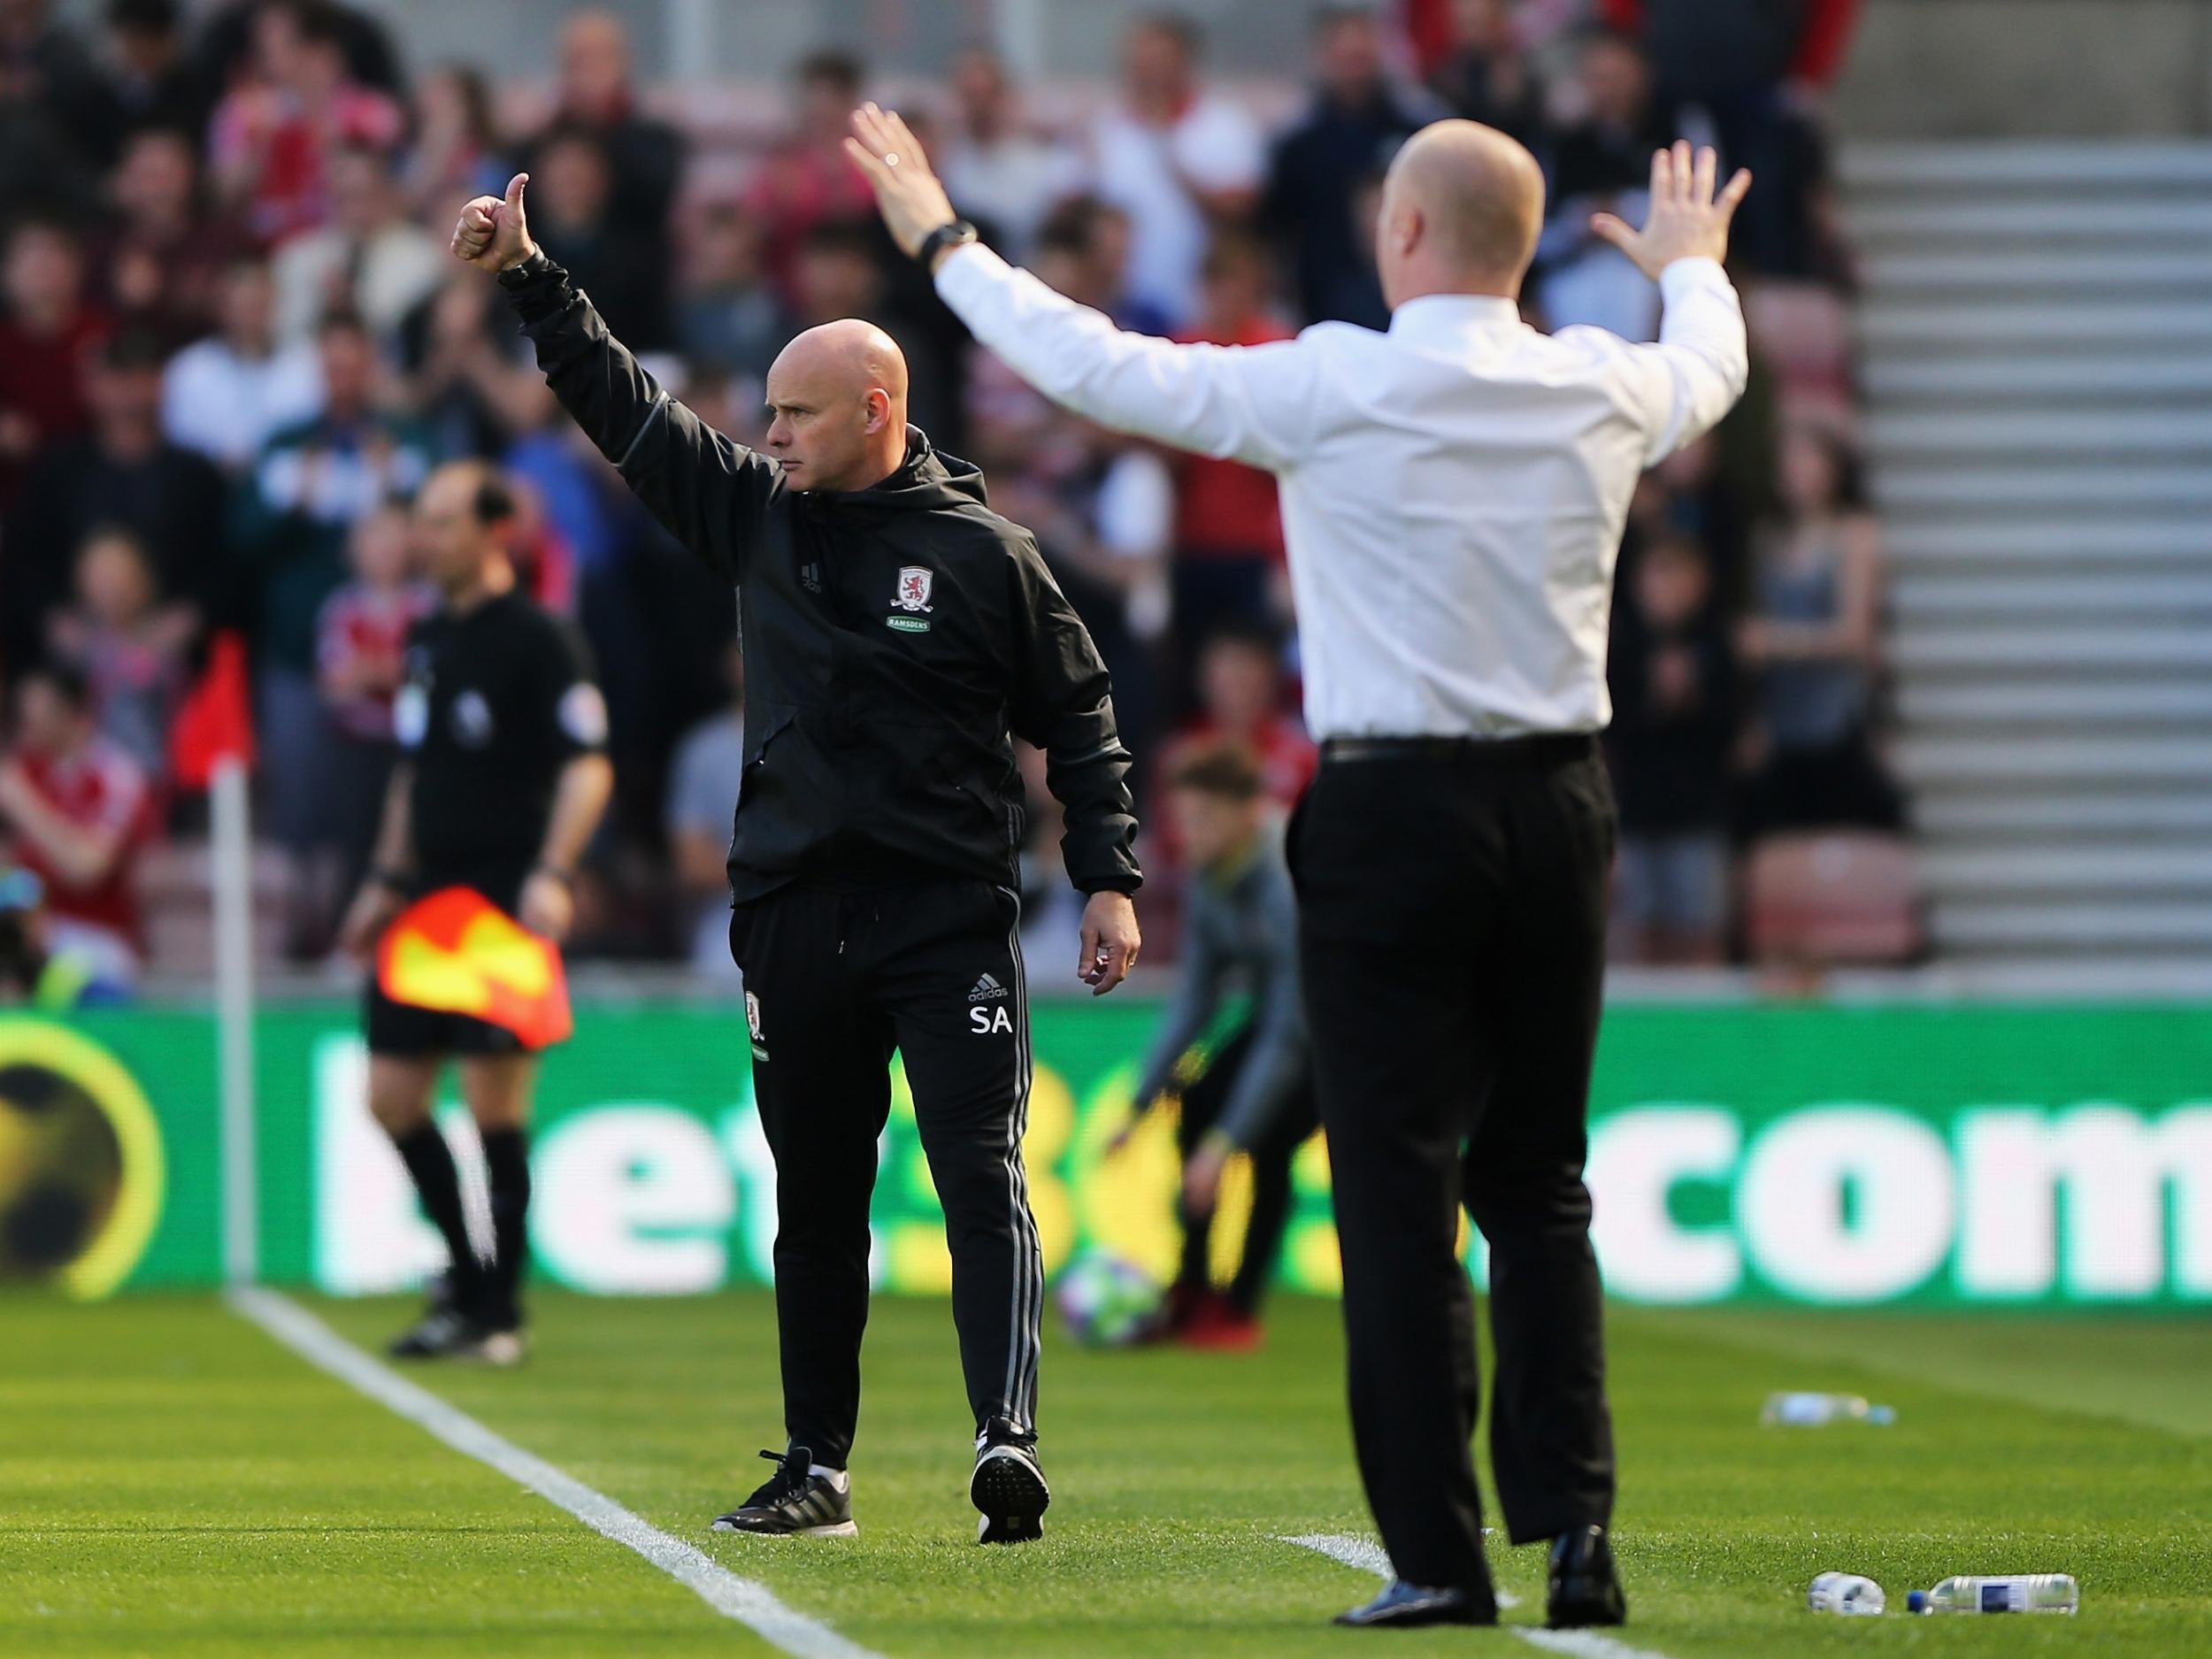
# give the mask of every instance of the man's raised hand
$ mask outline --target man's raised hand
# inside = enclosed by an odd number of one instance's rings
[[[483,194],[467,203],[461,211],[451,242],[451,251],[461,259],[495,273],[524,262],[538,250],[528,234],[523,194],[530,175],[520,172],[511,178],[503,198]]]
[[[1617,247],[1654,280],[1667,265],[1685,257],[1724,260],[1732,217],[1751,185],[1751,174],[1740,168],[1716,196],[1717,157],[1711,147],[1694,150],[1686,140],[1654,154],[1649,187],[1650,205],[1645,226],[1638,231],[1610,213],[1597,213],[1590,223],[1594,233]]]
[[[898,247],[911,258],[931,234],[956,218],[950,201],[910,130],[895,111],[885,111],[870,101],[851,115],[853,134],[843,141],[845,151],[872,185],[885,222]]]

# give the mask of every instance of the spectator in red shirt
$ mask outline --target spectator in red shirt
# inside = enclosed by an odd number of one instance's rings
[[[82,956],[103,980],[128,983],[141,963],[143,941],[134,884],[134,864],[157,826],[152,795],[143,772],[125,750],[99,735],[88,680],[75,669],[50,663],[27,674],[16,687],[13,741],[0,759],[0,836],[13,860],[37,875],[47,891],[47,935],[53,949]]]
[[[336,8],[315,0],[264,0],[253,20],[250,77],[219,104],[211,126],[210,150],[216,189],[226,204],[242,213],[252,234],[273,243],[324,223],[331,211],[325,164],[332,149],[344,142],[395,150],[405,135],[405,115],[393,97],[355,82],[346,59],[346,19]]]
[[[1178,486],[1172,571],[1173,621],[1182,662],[1190,663],[1200,643],[1225,626],[1286,617],[1283,539],[1276,481],[1271,474],[1239,463],[1197,455],[1177,457]],[[1291,337],[1271,305],[1271,266],[1266,246],[1247,232],[1217,233],[1202,265],[1200,314],[1182,341],[1250,347]]]
[[[333,726],[349,737],[388,744],[394,739],[392,705],[403,680],[405,639],[411,626],[435,608],[435,595],[412,569],[411,518],[407,508],[396,499],[372,511],[351,527],[348,549],[350,577],[326,600],[319,614],[317,631],[318,680]]]
[[[1285,810],[1294,807],[1317,770],[1318,752],[1298,716],[1289,711],[1291,700],[1280,637],[1266,624],[1249,621],[1224,628],[1206,641],[1198,657],[1199,716],[1179,733],[1165,768],[1171,774],[1180,758],[1202,746],[1238,745],[1249,752],[1258,765],[1264,792]]]
[[[84,371],[91,348],[108,333],[108,319],[85,302],[83,252],[75,232],[58,219],[31,217],[19,220],[10,237],[0,276],[6,313],[0,320],[0,511],[11,506],[33,461],[84,429],[90,419]]]
[[[49,635],[52,655],[82,670],[91,688],[100,733],[128,753],[150,780],[160,780],[167,770],[170,726],[186,687],[188,651],[197,628],[197,611],[188,604],[165,604],[157,568],[144,543],[127,527],[111,524],[94,530],[79,550],[74,565],[74,603],[50,616]]]
[[[324,796],[324,824],[337,867],[327,894],[344,896],[358,889],[371,859],[385,791],[396,755],[393,706],[403,680],[406,636],[413,624],[436,609],[436,595],[415,572],[411,514],[395,500],[373,510],[353,525],[347,547],[351,576],[324,602],[317,623],[318,686],[331,729],[318,791]]]
[[[745,197],[745,208],[762,229],[768,270],[791,305],[801,305],[796,269],[803,247],[811,231],[826,223],[854,220],[872,227],[876,217],[872,192],[842,150],[850,112],[859,101],[864,70],[856,60],[841,53],[822,51],[802,60],[796,71],[796,114],[792,134],[761,163]]]

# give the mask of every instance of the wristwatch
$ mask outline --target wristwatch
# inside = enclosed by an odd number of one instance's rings
[[[917,263],[926,272],[933,270],[938,255],[944,250],[975,242],[979,238],[979,232],[973,224],[963,219],[956,219],[931,232],[922,243],[916,255]]]

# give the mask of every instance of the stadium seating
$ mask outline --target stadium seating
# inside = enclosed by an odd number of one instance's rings
[[[1802,964],[1891,964],[1912,959],[1924,944],[1911,844],[1898,837],[1862,832],[1779,834],[1761,841],[1750,854],[1746,869],[1745,918],[1748,955],[1762,967]]]
[[[1893,565],[1893,654],[1905,729],[1899,766],[1915,797],[1937,949],[1947,960],[2002,967],[2058,964],[2094,970],[2212,962],[2212,144],[2036,142],[1854,147],[1843,156],[1849,226],[1864,256],[1861,333],[1871,457]]]
[[[148,939],[150,970],[180,983],[204,982],[213,972],[215,929],[211,849],[205,841],[191,836],[165,842],[148,849],[139,867],[139,892]],[[290,890],[290,864],[273,842],[256,846],[251,866],[256,962],[265,969],[282,961],[283,934]]]

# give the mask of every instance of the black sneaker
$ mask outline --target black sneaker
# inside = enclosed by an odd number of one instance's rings
[[[856,1536],[858,1530],[851,1517],[849,1489],[841,1490],[826,1478],[811,1473],[811,1448],[794,1445],[786,1454],[764,1450],[759,1455],[780,1463],[776,1473],[736,1509],[716,1518],[710,1530],[767,1535],[834,1537]]]
[[[391,1342],[387,1351],[393,1357],[402,1359],[448,1359],[476,1361],[503,1367],[519,1363],[527,1351],[519,1329],[496,1331],[452,1306],[434,1304],[417,1324]]]
[[[1016,1543],[1041,1538],[1041,1517],[1050,1503],[1050,1494],[1035,1454],[1035,1436],[1002,1417],[993,1417],[986,1424],[977,1438],[977,1458],[971,1483],[971,1501],[980,1513],[978,1537],[980,1543]]]

